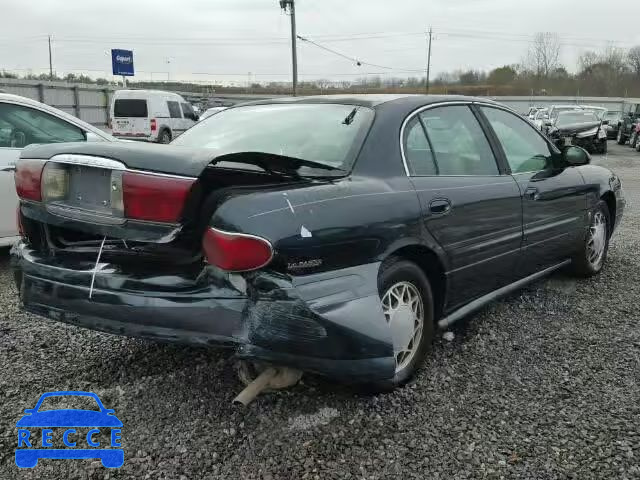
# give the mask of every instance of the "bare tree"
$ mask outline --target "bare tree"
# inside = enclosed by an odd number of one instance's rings
[[[636,76],[640,76],[640,46],[635,46],[630,49],[627,55],[627,62],[630,68],[636,75]]]
[[[525,61],[526,68],[540,78],[547,78],[551,72],[555,71],[560,65],[559,61],[561,48],[560,40],[558,34],[549,32],[539,32],[535,34],[533,42],[528,51]]]

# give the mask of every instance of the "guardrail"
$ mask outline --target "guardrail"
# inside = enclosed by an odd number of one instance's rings
[[[58,82],[0,78],[0,89],[8,93],[19,95],[34,99],[60,109],[98,127],[105,127],[108,123],[109,107],[113,93],[121,88],[111,85],[75,84],[63,82]],[[584,97],[574,96],[558,97],[536,96],[506,96],[504,97],[489,97],[508,106],[519,112],[526,112],[532,106],[548,106],[556,104],[586,104],[603,107],[613,110],[619,110],[625,100],[640,103],[640,99],[635,98],[609,97]],[[175,91],[191,101],[206,98],[214,102],[227,105],[268,98],[282,97],[284,95],[256,94],[235,94],[215,93],[208,95]]]

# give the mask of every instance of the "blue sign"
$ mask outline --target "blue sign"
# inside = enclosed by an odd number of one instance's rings
[[[111,49],[112,59],[112,69],[113,75],[130,76],[134,76],[133,51],[128,50],[116,49]]]
[[[18,445],[15,451],[15,464],[21,468],[34,468],[40,458],[55,459],[100,459],[105,468],[120,468],[124,462],[124,453],[121,447],[121,428],[123,424],[115,415],[113,409],[106,409],[95,393],[79,391],[58,391],[43,394],[33,409],[24,410],[25,415],[17,422],[18,434]],[[100,410],[70,409],[56,409],[39,411],[43,401],[51,397],[88,397],[94,400]],[[40,435],[36,434],[40,429]],[[63,446],[67,448],[55,448]]]

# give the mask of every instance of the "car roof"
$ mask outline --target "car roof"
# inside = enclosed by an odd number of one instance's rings
[[[372,108],[385,108],[388,106],[414,106],[416,107],[439,103],[456,102],[456,101],[490,103],[497,105],[502,105],[488,98],[484,98],[456,95],[435,95],[413,94],[341,94],[337,95],[322,95],[298,97],[287,97],[266,99],[248,103],[252,105],[273,104],[290,104],[294,103],[307,104],[342,104],[367,107]]]
[[[177,98],[175,97],[183,98],[182,96],[174,92],[170,92],[158,90],[131,89],[130,89],[121,89],[114,92],[114,97],[131,98],[138,98],[150,96],[172,97]]]
[[[6,93],[0,93],[0,103],[11,103],[34,108],[41,110],[63,119],[75,125],[93,133],[106,140],[115,140],[112,136],[96,127],[68,113],[56,108],[30,98]]]

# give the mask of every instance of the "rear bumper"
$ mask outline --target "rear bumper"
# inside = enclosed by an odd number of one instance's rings
[[[380,307],[376,283],[377,264],[358,267],[296,279],[264,273],[232,277],[208,266],[195,278],[179,275],[150,276],[124,275],[116,266],[105,264],[100,266],[89,298],[93,264],[67,264],[64,260],[41,257],[21,240],[12,250],[12,263],[23,307],[26,311],[57,321],[114,334],[198,345],[226,346],[235,349],[238,357],[281,364],[343,380],[363,381],[393,378],[395,367],[391,337]]]

